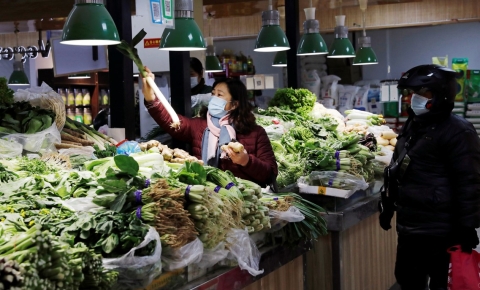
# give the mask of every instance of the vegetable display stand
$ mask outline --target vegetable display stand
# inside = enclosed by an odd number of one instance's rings
[[[386,232],[379,226],[377,204],[379,199],[378,186],[372,187],[366,190],[362,197],[355,200],[353,204],[343,207],[335,212],[330,212],[324,216],[329,234],[318,239],[314,244],[315,251],[311,251],[306,254],[306,290],[322,290],[331,289],[336,290],[365,289],[380,290],[389,289],[395,284],[394,269],[397,237],[395,227],[395,219],[392,220],[392,229]],[[325,196],[305,194],[301,196],[311,201],[318,202],[324,201]]]
[[[259,249],[262,254],[259,269],[264,269],[264,273],[257,276],[252,276],[245,270],[241,270],[240,267],[214,267],[199,276],[194,273],[190,267],[170,272],[163,273],[148,286],[144,290],[159,290],[174,289],[179,290],[196,289],[200,290],[213,289],[245,289],[249,290],[272,289],[284,290],[299,289],[304,289],[305,271],[305,254],[311,250],[311,243],[303,243],[293,247],[284,246],[266,247]]]

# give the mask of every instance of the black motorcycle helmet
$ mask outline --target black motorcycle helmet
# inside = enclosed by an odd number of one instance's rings
[[[456,78],[460,78],[460,74],[453,70],[442,66],[429,64],[414,67],[404,73],[398,82],[397,88],[401,90],[406,89],[417,93],[423,90],[429,90],[433,93],[432,107],[443,107],[448,104],[453,104],[457,91],[457,85]]]

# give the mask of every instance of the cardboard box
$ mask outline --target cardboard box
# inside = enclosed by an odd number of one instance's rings
[[[347,199],[348,198],[356,192],[353,190],[343,190],[329,187],[317,186],[311,186],[303,184],[298,184],[299,190],[300,193],[309,194],[318,194],[322,195],[338,197]]]

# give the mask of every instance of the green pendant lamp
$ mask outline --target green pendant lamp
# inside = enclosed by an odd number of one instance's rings
[[[11,85],[30,85],[29,81],[26,74],[25,75],[23,63],[20,61],[14,61],[13,66],[14,69],[9,79],[8,84]]]
[[[254,51],[263,52],[274,52],[278,51],[289,50],[290,46],[287,38],[284,32],[280,26],[280,16],[278,10],[273,10],[272,5],[272,0],[269,0],[268,10],[262,12],[262,27],[257,37]]]
[[[357,50],[356,55],[353,62],[353,65],[369,65],[378,64],[378,61],[375,53],[371,47],[371,38],[366,36],[362,36],[364,37],[359,37],[358,40],[359,47]]]
[[[299,43],[297,50],[297,55],[306,55],[327,54],[328,50],[325,42],[319,32],[319,21],[315,19],[315,8],[311,7],[304,9],[306,17],[306,21],[303,23],[304,29],[304,33]]]
[[[287,55],[286,51],[280,51],[275,54],[275,57],[273,61],[272,66],[277,67],[286,67],[287,65]]]
[[[371,38],[366,36],[366,24],[365,26],[366,18],[366,14],[367,0],[360,0],[360,8],[363,13],[363,36],[358,38],[358,44],[359,46],[357,50],[355,58],[354,57],[353,65],[368,65],[379,64],[375,53],[371,47]]]
[[[86,73],[82,74],[73,74],[68,76],[68,79],[84,79],[91,78],[91,75],[89,73]]]
[[[191,51],[206,50],[206,45],[205,40],[198,26],[193,17],[193,0],[175,0],[175,17],[174,22],[175,28],[165,28],[162,35],[159,50],[178,51]]]
[[[222,66],[218,58],[215,54],[215,49],[213,45],[213,37],[207,37],[205,39],[207,46],[206,55],[205,68],[205,72],[211,73],[214,72],[222,72],[223,70]]]
[[[335,17],[336,23],[335,32],[335,38],[333,43],[329,50],[328,58],[351,58],[355,57],[355,51],[348,37],[348,27],[344,26],[345,20],[345,15],[339,15]]]
[[[104,5],[104,0],[75,0],[75,4],[68,17],[63,28],[61,43],[71,45],[93,46],[106,45],[114,45],[120,43],[119,34],[115,24],[111,16]]]

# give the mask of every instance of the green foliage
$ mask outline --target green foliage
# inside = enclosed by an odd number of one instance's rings
[[[300,89],[287,88],[283,88],[276,91],[275,95],[269,103],[269,106],[273,106],[278,107],[284,110],[290,110],[308,119],[309,114],[312,110],[316,100],[316,96],[311,92],[307,89],[300,88]]]
[[[14,91],[9,88],[7,84],[7,79],[3,77],[0,77],[0,105],[9,105],[13,103],[14,101]]]
[[[14,104],[0,104],[0,132],[9,134],[14,133],[34,133],[42,131],[51,127],[55,118],[55,113],[50,110],[42,109],[38,107],[34,107],[28,102],[22,101],[24,102],[17,102]]]

